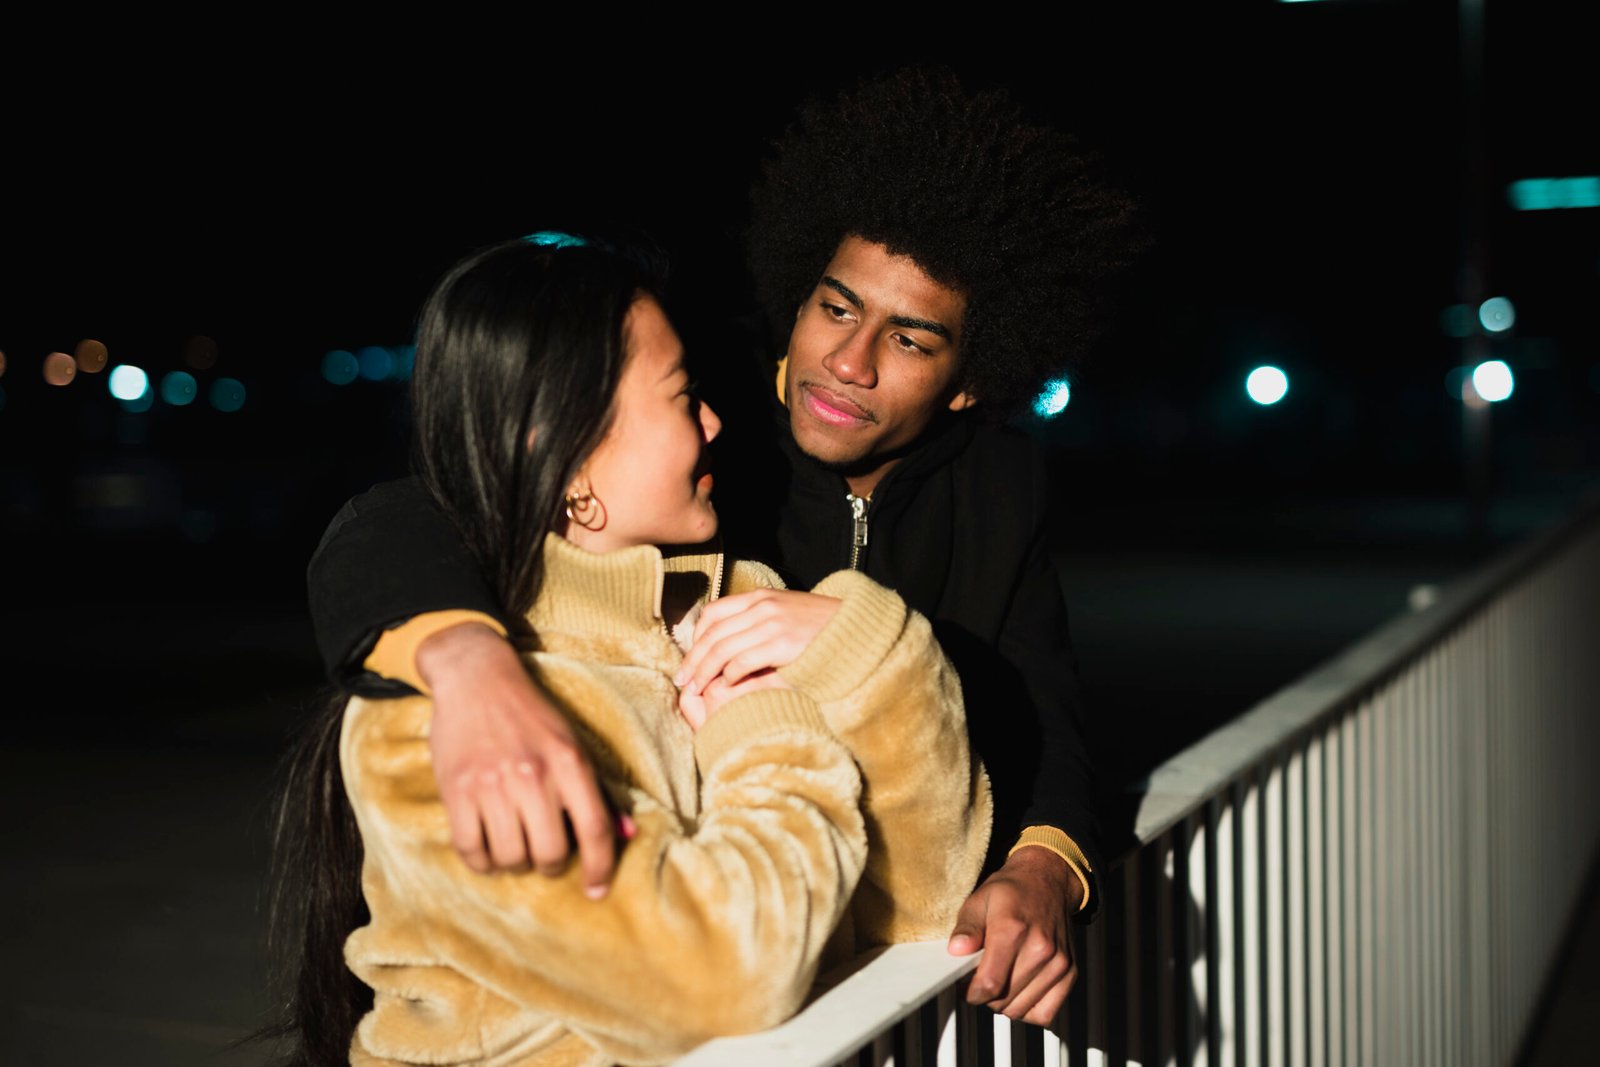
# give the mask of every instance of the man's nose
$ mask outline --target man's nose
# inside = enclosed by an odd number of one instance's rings
[[[876,385],[876,354],[873,336],[870,331],[857,330],[837,348],[824,359],[824,365],[841,384],[850,384],[869,389]]]

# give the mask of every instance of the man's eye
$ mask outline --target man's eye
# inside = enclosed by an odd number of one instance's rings
[[[842,306],[823,301],[821,305],[827,315],[837,320],[841,320],[847,317],[847,310]]]
[[[893,336],[895,342],[902,350],[907,351],[925,352],[926,350],[920,345],[905,335],[901,334],[897,334]]]

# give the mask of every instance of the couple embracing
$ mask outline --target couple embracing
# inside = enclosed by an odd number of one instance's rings
[[[313,613],[324,658],[349,691],[309,734],[283,810],[319,844],[289,1021],[307,1062],[660,1063],[709,1037],[771,1026],[799,1008],[817,971],[878,943],[948,937],[952,953],[985,951],[967,995],[1011,1017],[1048,1025],[1075,978],[1068,924],[1096,904],[1091,788],[1061,589],[1049,553],[1046,477],[1028,438],[1003,424],[1088,343],[1107,280],[1132,252],[1129,204],[1095,179],[1070,139],[1027,122],[1003,94],[966,92],[948,75],[905,72],[809,109],[780,145],[754,198],[750,264],[775,320],[793,323],[784,353],[730,452],[718,415],[696,391],[665,307],[659,257],[601,234],[542,231],[467,256],[436,285],[420,316],[413,394],[418,478],[377,487],[346,505],[310,567]]]

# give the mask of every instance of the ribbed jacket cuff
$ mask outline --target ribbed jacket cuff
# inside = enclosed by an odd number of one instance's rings
[[[1081,848],[1061,830],[1047,825],[1037,825],[1025,828],[1009,852],[1008,856],[1023,847],[1042,847],[1054,853],[1067,863],[1083,884],[1084,890],[1079,908],[1080,912],[1088,908],[1092,891],[1093,882],[1090,876],[1092,869]]]
[[[811,697],[799,692],[773,689],[760,691],[739,697],[708,718],[695,737],[695,755],[702,774],[709,773],[721,759],[734,749],[764,735],[797,730],[815,733],[831,739],[833,735]]]
[[[419,614],[394,628],[384,631],[363,664],[366,670],[384,677],[404,682],[425,695],[431,695],[431,690],[422,679],[416,665],[416,651],[427,639],[442,631],[467,622],[479,622],[498,632],[504,638],[507,634],[505,626],[491,616],[473,610],[444,610]]]
[[[877,669],[901,635],[905,625],[906,607],[899,596],[856,571],[839,571],[823,579],[812,591],[843,600],[838,611],[795,661],[779,669],[780,677],[821,703],[838,699],[858,688],[870,673]]]

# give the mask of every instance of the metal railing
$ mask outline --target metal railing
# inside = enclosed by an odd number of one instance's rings
[[[1080,978],[1057,1034],[965,1006],[959,993],[976,960],[949,958],[942,942],[890,947],[828,990],[790,1023],[761,1035],[713,1041],[679,1062],[681,1066],[870,1064],[1235,1065],[1503,1064],[1519,1050],[1600,840],[1600,580],[1600,515],[1591,510],[1445,588],[1432,605],[1394,621],[1153,771],[1134,823],[1138,844],[1105,873],[1101,916],[1079,934]]]

